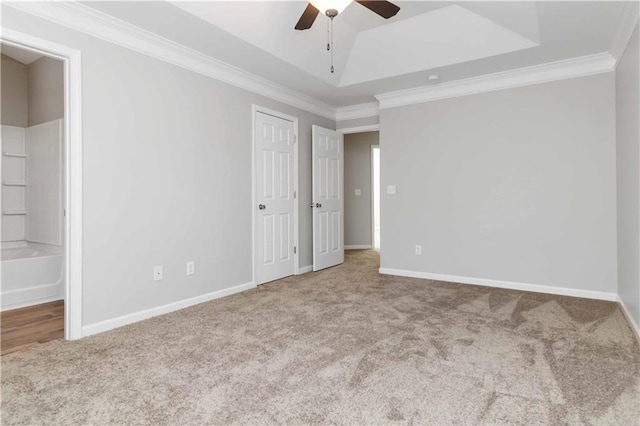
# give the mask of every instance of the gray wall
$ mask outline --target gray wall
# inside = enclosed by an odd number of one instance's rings
[[[397,194],[381,196],[381,267],[403,270],[616,293],[615,110],[614,73],[598,75],[383,110],[380,118],[381,186],[397,185]],[[414,246],[423,246],[421,256],[414,255]]]
[[[1,88],[1,110],[0,112],[1,124],[25,127],[28,125],[28,81],[27,66],[5,55],[1,55],[1,67],[0,72]]]
[[[640,327],[640,166],[640,118],[639,95],[640,90],[639,77],[639,30],[637,26],[616,70],[617,152],[617,178],[618,272],[618,289],[619,295],[635,321],[637,327]]]
[[[64,116],[64,74],[62,61],[57,60],[47,57],[43,57],[28,65],[28,120],[29,126],[35,125],[63,118]]]
[[[84,209],[83,326],[252,281],[252,198],[251,194],[252,156],[252,103],[299,117],[300,267],[312,264],[311,212],[311,124],[335,128],[334,122],[269,99],[11,9],[3,6],[2,25],[82,51]],[[164,280],[152,282],[152,267],[164,264]],[[185,263],[190,260],[196,261],[196,275],[185,277]]]
[[[344,159],[345,165],[344,170],[345,212],[345,246],[360,245],[372,246],[372,210],[371,187],[371,145],[379,145],[379,132],[367,132],[366,133],[348,134],[344,136]],[[361,190],[361,196],[355,196],[355,188]]]

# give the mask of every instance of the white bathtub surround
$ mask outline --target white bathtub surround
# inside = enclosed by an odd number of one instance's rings
[[[26,241],[61,246],[63,242],[62,234],[63,226],[63,185],[62,138],[62,120],[55,120],[50,122],[28,127],[26,131],[26,153],[27,157],[26,182]]]
[[[62,119],[24,128],[2,125],[2,242],[27,241],[55,245],[63,245],[63,202]]]
[[[33,243],[27,243],[25,247],[7,248],[1,250],[2,262],[1,276],[2,280],[1,309],[3,311],[56,300],[64,299],[63,249],[59,247]]]
[[[25,128],[21,127],[1,125],[2,177],[2,242],[25,240],[26,226],[25,218],[26,210],[26,173]]]

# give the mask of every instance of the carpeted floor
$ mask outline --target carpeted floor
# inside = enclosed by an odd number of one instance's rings
[[[640,348],[616,303],[377,275],[378,255],[370,251],[349,251],[345,265],[271,283],[252,290],[74,342],[57,341],[2,357],[2,424],[329,424],[530,424],[559,423],[632,424],[640,422]]]

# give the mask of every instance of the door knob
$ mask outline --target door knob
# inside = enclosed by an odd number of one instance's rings
[[[261,210],[262,210],[266,209],[266,206],[262,204],[259,204],[258,208]]]
[[[315,207],[317,208],[321,208],[322,206],[322,204],[320,203],[316,203]]]

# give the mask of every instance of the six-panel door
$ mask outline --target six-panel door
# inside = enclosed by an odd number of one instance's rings
[[[293,245],[294,207],[294,126],[292,122],[262,113],[256,113],[255,133],[255,154],[256,222],[256,284],[261,284],[294,274],[294,249]]]
[[[344,243],[343,212],[344,208],[343,191],[343,161],[344,157],[343,146],[343,135],[337,132],[314,125],[312,132],[312,144],[313,204],[313,270],[315,271],[339,264],[344,263]]]

